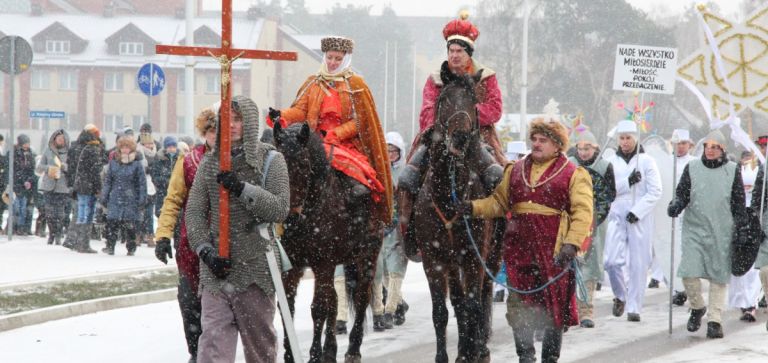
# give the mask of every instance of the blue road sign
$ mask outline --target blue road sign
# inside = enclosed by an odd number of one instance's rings
[[[29,113],[29,117],[32,118],[49,118],[62,119],[66,118],[66,113],[62,111],[30,111]]]
[[[165,83],[165,78],[163,70],[158,65],[151,63],[147,63],[141,67],[137,75],[138,84],[141,92],[149,96],[153,96],[158,94],[163,90]]]

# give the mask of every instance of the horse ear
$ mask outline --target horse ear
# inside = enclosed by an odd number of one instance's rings
[[[481,81],[482,77],[483,69],[481,69],[475,73],[472,77],[474,84],[478,84]]]
[[[273,135],[274,141],[276,146],[281,144],[282,142],[282,132],[283,134],[282,126],[280,122],[275,122],[277,123],[274,123],[273,131]]]
[[[456,79],[456,76],[450,69],[447,61],[444,61],[441,66],[440,75],[440,77],[443,83],[443,85],[446,85],[450,83]]]
[[[306,145],[310,137],[310,129],[307,123],[303,123],[300,131],[297,137],[297,139],[301,145]]]

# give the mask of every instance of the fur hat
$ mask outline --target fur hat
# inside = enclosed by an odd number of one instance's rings
[[[559,122],[555,120],[546,120],[543,118],[536,118],[529,124],[529,133],[528,135],[529,139],[535,134],[541,134],[554,141],[558,145],[561,152],[565,152],[569,146],[568,130]]]
[[[455,43],[462,45],[470,56],[474,48],[474,43],[479,35],[479,31],[472,23],[468,21],[469,13],[466,11],[462,11],[459,18],[450,21],[443,29],[443,35],[448,45]]]
[[[354,45],[354,41],[351,39],[339,36],[331,36],[321,39],[321,51],[324,53],[328,51],[339,51],[350,54],[353,52]]]
[[[216,126],[216,122],[217,112],[210,108],[206,108],[200,112],[195,121],[195,126],[197,130],[199,135],[204,137],[206,133],[210,130],[215,130]]]
[[[124,136],[120,137],[117,141],[117,149],[119,150],[126,146],[130,148],[131,152],[137,151],[136,150],[136,146],[137,148],[136,142],[132,137]]]

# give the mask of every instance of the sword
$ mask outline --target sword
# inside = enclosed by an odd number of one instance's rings
[[[301,352],[293,321],[281,277],[282,273],[277,263],[274,250],[270,242],[267,249],[266,255],[271,277],[276,291],[279,307],[283,322],[289,342],[294,361],[303,362],[303,358]],[[273,224],[268,229],[270,237],[270,241],[275,241],[276,245],[278,242],[277,237],[273,231]]]

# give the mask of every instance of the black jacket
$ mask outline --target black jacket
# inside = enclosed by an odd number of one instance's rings
[[[72,177],[73,189],[78,195],[95,195],[99,194],[102,188],[101,172],[104,164],[104,152],[103,145],[100,140],[88,132],[83,131],[78,138],[77,144],[70,149],[74,153],[68,156],[70,173],[75,176]]]

